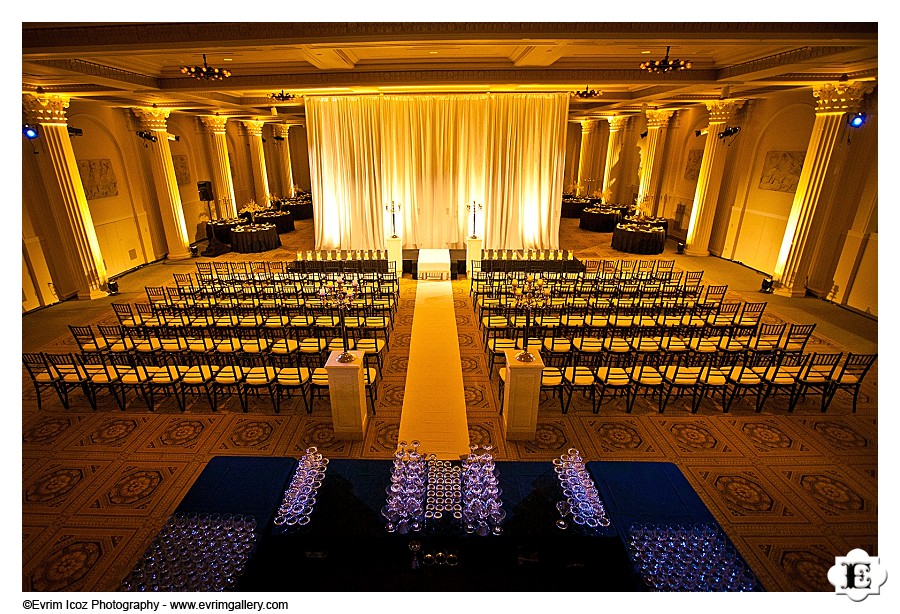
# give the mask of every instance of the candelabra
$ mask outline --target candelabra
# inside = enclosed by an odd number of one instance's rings
[[[385,210],[391,213],[392,229],[392,234],[391,238],[398,238],[396,231],[395,214],[400,210],[401,206],[398,202],[395,204],[392,200],[390,205],[385,205]]]
[[[349,343],[345,320],[346,313],[351,307],[358,288],[358,281],[345,279],[337,282],[329,282],[320,288],[319,295],[323,302],[333,309],[337,309],[339,316],[339,324],[342,336],[343,351],[337,358],[337,362],[346,363],[352,362],[356,359],[349,351]]]
[[[483,207],[481,204],[477,204],[474,200],[473,203],[467,206],[467,210],[471,212],[473,217],[472,228],[472,235],[470,238],[474,239],[477,238],[476,228],[476,212],[481,211]]]
[[[535,278],[529,275],[522,286],[515,277],[510,281],[513,288],[513,295],[512,306],[517,310],[525,312],[526,322],[524,330],[523,347],[522,351],[516,356],[516,360],[523,362],[534,362],[534,357],[530,352],[528,347],[532,311],[540,311],[546,306],[550,293],[550,289],[545,287],[542,278]]]

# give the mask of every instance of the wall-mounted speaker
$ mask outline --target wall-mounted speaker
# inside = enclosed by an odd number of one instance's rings
[[[213,192],[212,182],[208,181],[198,181],[197,185],[199,196],[199,200],[208,202],[215,200]]]

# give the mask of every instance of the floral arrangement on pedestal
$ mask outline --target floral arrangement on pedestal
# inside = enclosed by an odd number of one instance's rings
[[[601,190],[596,190],[592,195],[593,198],[600,198],[603,205],[604,204],[609,204],[612,197],[612,190],[609,188]]]
[[[633,217],[639,220],[649,219],[651,217],[649,213],[651,201],[651,196],[648,194],[644,194],[635,206],[635,211]]]

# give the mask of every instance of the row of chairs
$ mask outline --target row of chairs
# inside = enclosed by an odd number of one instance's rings
[[[762,324],[748,333],[713,326],[671,329],[637,326],[625,329],[610,326],[596,330],[565,328],[535,328],[529,331],[528,347],[535,347],[541,352],[544,362],[552,366],[565,367],[598,357],[661,355],[717,356],[733,362],[746,356],[803,353],[817,324],[776,324]],[[493,373],[494,364],[503,362],[506,350],[523,348],[524,330],[509,327],[488,338],[486,348],[489,361],[489,378]]]
[[[267,393],[275,414],[280,413],[284,398],[298,391],[307,413],[311,413],[314,399],[329,393],[328,371],[323,367],[310,368],[298,355],[238,354],[219,361],[206,354],[141,354],[137,355],[88,353],[23,353],[23,362],[36,389],[39,410],[42,405],[42,391],[54,390],[64,408],[70,408],[70,392],[79,388],[95,411],[98,406],[98,395],[106,390],[121,410],[126,410],[129,392],[143,399],[149,411],[155,411],[159,397],[174,397],[180,410],[185,411],[188,394],[205,396],[212,411],[219,411],[221,398],[237,396],[242,411],[249,412],[249,397]],[[363,368],[367,398],[374,415],[379,377],[376,368]]]
[[[98,325],[96,331],[90,326],[69,326],[81,353],[150,355],[163,354],[250,354],[299,355],[307,357],[310,364],[322,365],[330,352],[344,350],[344,338],[335,316],[327,324],[298,327],[259,327],[252,320],[247,326],[233,325],[200,325],[126,327],[119,325]],[[372,365],[380,375],[383,365],[383,358],[388,349],[388,336],[384,326],[368,326],[364,324],[346,328],[348,349],[363,352],[367,365]]]
[[[689,338],[727,338],[738,344],[749,345],[758,334],[766,302],[726,302],[714,307],[699,304],[689,309],[681,306],[660,307],[646,306],[631,308],[619,307],[614,310],[590,310],[587,314],[574,310],[539,310],[530,318],[522,307],[485,307],[479,320],[485,350],[491,349],[492,339],[516,337],[530,322],[540,336],[557,338],[554,343],[569,348],[576,338],[606,339],[606,343],[614,344],[635,338],[650,346],[678,344]],[[766,334],[778,331],[783,333],[786,329],[769,327]]]
[[[671,400],[687,396],[691,397],[691,412],[697,413],[704,398],[720,393],[723,413],[728,413],[735,399],[751,395],[755,397],[755,410],[759,414],[769,398],[777,394],[788,396],[788,413],[792,413],[799,402],[812,392],[821,394],[820,411],[825,413],[838,391],[844,390],[852,394],[852,412],[856,413],[859,393],[863,380],[877,358],[876,354],[810,353],[783,353],[746,356],[736,361],[713,355],[632,355],[609,356],[566,367],[545,366],[542,372],[541,391],[558,397],[562,413],[567,413],[575,391],[590,396],[593,413],[598,414],[605,397],[625,399],[625,413],[631,413],[636,399],[640,394],[657,396],[658,413],[663,413]],[[500,370],[500,404],[502,412],[508,367]]]
[[[324,274],[355,275],[383,275],[387,277],[395,277],[400,274],[396,269],[396,262],[383,259],[331,260],[301,260],[290,262],[282,261],[236,262],[218,261],[197,263],[197,278],[203,280],[241,281],[248,280],[264,281],[281,280],[302,280],[312,276]]]

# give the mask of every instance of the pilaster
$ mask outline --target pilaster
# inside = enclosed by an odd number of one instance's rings
[[[292,195],[293,181],[289,140],[289,134],[290,124],[275,124],[276,136],[282,139],[278,146],[280,153],[282,188],[282,196]]]
[[[39,137],[47,155],[40,156],[41,174],[48,194],[53,215],[60,230],[62,245],[79,299],[88,299],[105,297],[107,274],[99,244],[68,132],[65,111],[69,103],[68,98],[56,95],[44,96],[24,94],[23,101],[27,122],[39,125]]]
[[[188,234],[168,139],[167,126],[168,110],[141,107],[131,109],[140,122],[142,130],[152,132],[157,140],[144,143],[151,155],[151,168],[167,245],[168,258],[174,260],[190,258],[190,239]]]
[[[646,158],[643,163],[643,171],[641,177],[638,196],[638,202],[646,215],[655,211],[657,205],[655,201],[658,197],[654,188],[658,184],[661,166],[658,151],[661,147],[661,136],[674,112],[673,110],[646,110],[647,124],[647,138],[644,151]]]
[[[609,195],[604,198],[604,203],[614,203],[619,201],[618,193],[621,182],[620,177],[621,168],[620,160],[623,138],[623,131],[628,121],[628,116],[609,116],[605,119],[609,122],[609,136],[603,183],[603,193]]]
[[[263,121],[246,120],[241,122],[247,134],[250,150],[250,154],[254,183],[254,200],[261,205],[268,204],[269,192],[267,172],[262,137]]]
[[[843,138],[845,127],[845,113],[857,111],[864,95],[874,89],[873,84],[866,82],[824,84],[812,90],[817,102],[815,121],[774,271],[777,293],[788,296],[803,296],[806,292],[806,281],[817,237],[820,230],[823,215],[819,212],[824,186],[831,173],[833,158],[838,141]]]
[[[709,244],[727,152],[727,146],[723,139],[718,138],[718,133],[729,123],[733,122],[739,109],[744,105],[745,99],[719,100],[706,103],[709,113],[709,122],[705,145],[687,233],[685,254],[696,256],[709,256]]]
[[[580,146],[577,183],[579,187],[577,191],[577,196],[587,196],[591,194],[596,180],[592,173],[594,165],[593,160],[595,149],[595,140],[598,122],[597,120],[581,120],[581,129],[582,127]]]
[[[232,218],[237,216],[234,193],[233,182],[230,170],[226,136],[226,126],[227,118],[217,116],[201,116],[200,120],[207,130],[211,134],[213,151],[212,159],[213,167],[213,181],[216,200],[217,218]]]

